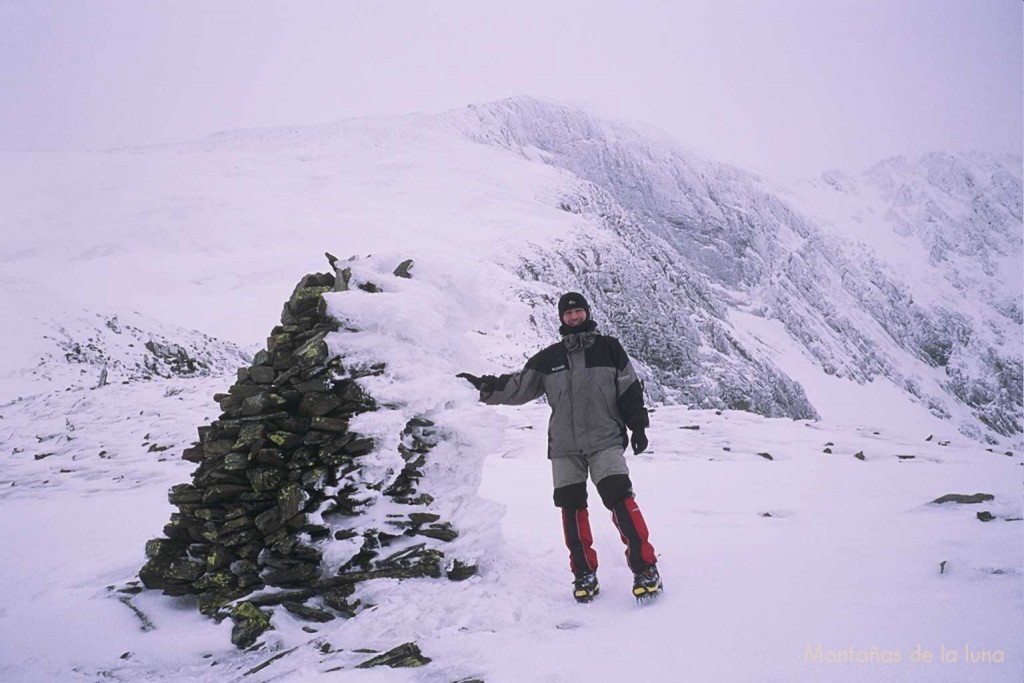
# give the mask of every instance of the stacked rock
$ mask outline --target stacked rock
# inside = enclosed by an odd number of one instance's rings
[[[197,595],[200,612],[220,619],[230,615],[235,623],[232,639],[238,647],[248,647],[271,625],[270,614],[261,608],[278,603],[300,618],[320,621],[356,614],[360,602],[348,602],[359,581],[381,577],[406,578],[443,575],[444,555],[434,544],[454,539],[458,533],[435,512],[389,513],[389,529],[361,529],[357,517],[380,496],[359,475],[363,459],[374,456],[375,442],[349,430],[349,420],[357,414],[378,409],[375,401],[355,381],[361,377],[386,371],[382,364],[360,369],[346,368],[341,357],[331,357],[325,338],[341,328],[327,313],[323,294],[335,288],[335,274],[314,274],[303,277],[284,307],[280,325],[273,329],[265,350],[258,353],[227,393],[214,396],[224,413],[215,422],[199,428],[199,443],[185,450],[182,458],[198,464],[190,482],[171,487],[168,500],[178,508],[164,528],[165,536],[146,543],[147,562],[139,572],[144,586],[175,596]],[[398,449],[406,465],[383,489],[383,497],[403,506],[429,506],[434,498],[417,490],[423,466],[437,438],[432,421],[416,416],[407,423]],[[362,549],[334,575],[323,575],[323,544],[362,536]],[[474,574],[475,567],[454,561],[447,572],[454,581]],[[390,553],[384,549],[400,538],[419,535],[427,539]]]

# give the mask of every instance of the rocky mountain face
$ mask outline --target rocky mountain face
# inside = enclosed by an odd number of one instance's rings
[[[773,416],[810,417],[816,415],[802,388],[759,349],[741,344],[730,310],[781,321],[787,333],[825,373],[863,383],[886,377],[939,417],[957,420],[961,432],[976,438],[1021,434],[1021,161],[989,155],[928,155],[915,164],[897,159],[881,163],[856,180],[837,172],[823,176],[815,199],[829,193],[845,193],[819,203],[784,190],[749,172],[700,158],[660,134],[604,121],[577,110],[526,97],[451,112],[447,121],[473,139],[568,172],[561,208],[585,215],[594,225],[594,238],[523,256],[516,267],[524,276],[567,288],[581,284],[610,332],[621,337],[650,372],[654,393],[695,406],[738,408]],[[870,244],[851,240],[859,231],[827,229],[849,210],[882,239]],[[913,270],[894,258],[886,244],[909,237],[925,247]],[[931,279],[941,280],[950,295],[915,297],[915,290],[931,290]]]
[[[851,225],[874,222],[892,238],[882,250],[858,245],[853,248],[869,277],[884,284],[880,295],[862,298],[893,340],[935,369],[936,380],[942,390],[970,408],[981,423],[997,433],[1008,435],[1021,432],[1022,290],[1024,266],[1022,223],[1021,159],[1012,155],[931,153],[913,162],[898,156],[875,165],[857,178],[835,173],[825,174],[816,186],[828,196],[829,217],[837,223]]]
[[[562,201],[563,209],[592,219],[602,227],[583,238],[552,249],[537,249],[520,257],[511,267],[525,280],[541,280],[563,291],[584,289],[601,330],[619,337],[640,364],[650,397],[658,401],[682,402],[703,407],[748,410],[772,417],[817,418],[817,414],[801,387],[766,358],[755,358],[733,332],[727,321],[727,309],[706,282],[671,258],[671,248],[664,239],[651,233],[605,191],[587,183]],[[527,289],[519,294],[537,310],[534,319],[549,338],[558,334],[554,297],[533,295]]]

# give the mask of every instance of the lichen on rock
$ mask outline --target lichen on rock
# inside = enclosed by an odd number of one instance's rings
[[[218,618],[230,617],[234,622],[231,642],[246,649],[272,626],[273,613],[257,605],[281,604],[292,617],[319,622],[357,615],[361,601],[352,598],[360,582],[378,578],[407,579],[445,576],[458,581],[475,573],[476,565],[447,561],[442,547],[458,537],[458,530],[438,512],[426,510],[436,498],[420,488],[431,452],[443,437],[423,415],[410,418],[397,438],[398,452],[388,456],[375,438],[352,430],[352,419],[381,408],[357,379],[382,373],[387,367],[380,362],[353,368],[326,342],[331,334],[346,334],[346,328],[328,315],[322,294],[338,290],[334,274],[313,274],[303,277],[282,309],[281,324],[271,331],[266,349],[256,354],[250,367],[239,369],[236,382],[225,393],[214,396],[223,411],[217,420],[198,428],[199,441],[184,451],[182,458],[197,464],[191,482],[173,485],[167,498],[177,509],[164,529],[164,536],[146,543],[147,561],[139,573],[144,586],[173,596],[196,595],[200,612]],[[416,512],[390,513],[388,530],[363,525],[361,515],[380,502]],[[325,552],[335,543],[350,543],[361,536],[361,544],[341,563],[325,561]],[[352,297],[381,291],[380,286],[366,287],[353,279]],[[374,464],[384,456],[402,464],[396,471]]]

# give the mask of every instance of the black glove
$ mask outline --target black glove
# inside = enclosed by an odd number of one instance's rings
[[[649,442],[644,428],[641,428],[633,430],[630,441],[634,454],[638,454],[642,453],[647,449]]]
[[[468,373],[460,373],[456,375],[456,377],[464,379],[470,383],[478,390],[480,390],[482,383],[482,378],[476,376]]]

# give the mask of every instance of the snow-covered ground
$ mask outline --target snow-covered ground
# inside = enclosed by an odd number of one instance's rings
[[[678,680],[711,681],[1019,681],[1024,663],[1021,453],[969,440],[883,378],[865,385],[826,374],[777,322],[732,309],[728,319],[739,339],[800,382],[823,419],[817,423],[659,405],[652,415],[651,451],[629,460],[666,583],[665,596],[643,609],[633,603],[620,540],[591,492],[603,595],[590,606],[575,605],[545,453],[546,406],[482,407],[454,373],[514,370],[549,338],[555,312],[536,305],[559,292],[552,283],[516,277],[524,252],[555,253],[568,243],[611,244],[614,234],[559,205],[563,190],[579,186],[568,172],[467,140],[442,119],[414,118],[220,134],[191,144],[102,154],[0,153],[0,202],[8,211],[0,253],[5,333],[0,347],[0,500],[0,679],[14,681],[173,680],[531,681]],[[364,380],[376,393],[415,412],[442,410],[456,439],[446,462],[450,481],[464,456],[464,479],[479,489],[458,492],[468,514],[455,519],[467,542],[482,550],[480,575],[464,582],[376,580],[358,596],[372,607],[350,620],[310,625],[279,609],[260,649],[240,653],[230,643],[230,625],[201,616],[190,599],[121,592],[145,561],[143,550],[171,515],[166,489],[189,479],[193,466],[177,457],[219,412],[211,397],[235,381],[230,369],[275,326],[282,303],[303,273],[325,269],[324,250],[353,261],[356,274],[384,286],[383,294],[330,294],[331,308],[363,331],[344,338],[343,352],[387,359],[390,374]],[[210,358],[211,376],[172,377],[135,372],[149,361],[137,346],[145,339],[163,339]],[[369,655],[414,639],[433,663],[418,670],[355,670]],[[993,494],[981,505],[928,504],[946,493]],[[394,265],[415,258],[411,281],[389,276]],[[913,662],[916,649],[933,653],[933,662]],[[104,363],[110,366],[109,384],[96,386]],[[75,343],[104,353],[73,353]]]
[[[475,677],[491,682],[616,680],[632,675],[642,680],[777,681],[950,680],[1017,681],[1022,668],[1021,456],[992,452],[961,438],[947,443],[922,432],[763,418],[745,413],[659,408],[652,414],[651,450],[630,460],[639,500],[649,523],[666,586],[665,596],[650,606],[635,606],[619,539],[595,495],[592,513],[603,593],[591,606],[573,602],[557,510],[551,505],[548,461],[544,457],[546,406],[496,409],[467,405],[467,428],[492,428],[495,410],[504,417],[503,438],[485,460],[480,496],[504,506],[505,516],[486,533],[499,535],[500,551],[484,560],[480,576],[456,585],[445,580],[375,581],[362,598],[377,605],[352,620],[309,625],[280,610],[265,648],[241,654],[229,642],[230,621],[219,625],[199,615],[191,601],[148,592],[130,597],[113,589],[136,576],[145,541],[154,536],[172,511],[164,495],[170,485],[186,480],[190,465],[171,456],[190,442],[189,426],[209,419],[217,380],[205,379],[55,393],[43,404],[49,413],[71,415],[77,449],[37,460],[46,440],[7,458],[0,501],[0,583],[7,587],[0,619],[0,674],[6,680],[235,680],[276,654],[297,648],[244,680],[452,681]],[[387,649],[413,639],[434,662],[421,670],[343,670],[370,657],[359,648]],[[996,499],[982,505],[928,504],[942,494],[988,492]],[[33,424],[37,407],[25,402],[4,409],[4,426]],[[917,646],[936,654],[932,664],[909,660]],[[965,650],[991,653],[994,662],[965,661]],[[958,653],[959,662],[938,662],[941,648]],[[153,624],[150,630],[121,598],[128,599]],[[112,428],[110,414],[117,412],[126,427]],[[996,517],[984,524],[975,515],[983,509]],[[147,443],[171,448],[152,452]]]

